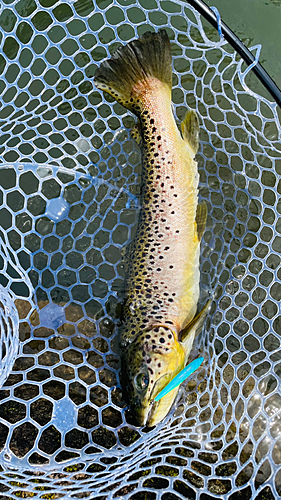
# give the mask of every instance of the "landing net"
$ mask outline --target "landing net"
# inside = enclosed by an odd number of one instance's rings
[[[84,0],[61,2],[54,0],[3,0],[0,16],[1,36],[0,77],[0,216],[1,232],[0,349],[2,386],[0,392],[0,499],[35,498],[78,498],[148,500],[275,499],[281,497],[281,361],[280,341],[281,161],[280,126],[278,106],[252,90],[257,83],[230,46],[185,3],[155,0]],[[204,355],[205,363],[180,391],[177,402],[164,422],[151,432],[133,427],[119,383],[119,362],[116,332],[121,309],[118,294],[123,287],[124,265],[122,256],[137,223],[141,166],[140,151],[129,135],[135,119],[119,104],[93,87],[94,69],[118,47],[148,31],[165,27],[171,39],[173,59],[173,100],[176,119],[181,120],[188,108],[196,109],[200,119],[200,149],[197,157],[200,175],[200,198],[208,203],[208,220],[201,251],[201,307],[210,294],[213,298],[212,308],[204,330],[192,350],[192,356]]]

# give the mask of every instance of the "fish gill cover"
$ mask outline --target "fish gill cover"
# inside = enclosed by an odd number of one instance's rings
[[[196,500],[252,498],[276,499],[281,495],[280,296],[281,207],[280,200],[281,155],[279,109],[266,98],[252,91],[264,92],[233,51],[186,3],[155,0],[84,0],[61,2],[54,0],[1,1],[0,109],[1,277],[1,369],[11,371],[0,391],[1,498],[107,498],[176,500],[187,498]],[[117,325],[120,312],[118,293],[122,289],[124,272],[123,249],[130,241],[137,221],[141,163],[139,150],[129,135],[134,119],[122,106],[94,89],[92,80],[97,66],[118,47],[149,30],[166,29],[172,42],[173,68],[173,100],[176,117],[181,120],[188,108],[195,109],[200,117],[200,148],[197,156],[200,175],[200,198],[207,203],[209,214],[201,252],[201,307],[210,293],[213,299],[210,317],[191,354],[204,356],[206,362],[182,389],[177,403],[164,422],[148,433],[132,425],[119,384],[119,361],[117,349]],[[9,347],[20,341],[16,361]]]

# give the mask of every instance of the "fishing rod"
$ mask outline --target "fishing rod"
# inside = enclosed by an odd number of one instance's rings
[[[185,0],[191,5],[215,28],[219,31],[227,42],[233,47],[246,63],[248,65],[253,64],[252,70],[257,77],[275,100],[279,107],[281,107],[281,91],[263,67],[255,58],[251,52],[244,44],[234,33],[216,14],[203,0]]]

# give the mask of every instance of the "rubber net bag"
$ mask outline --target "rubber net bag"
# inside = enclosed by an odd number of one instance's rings
[[[0,240],[1,248],[0,331],[1,385],[0,396],[0,499],[35,498],[78,498],[148,500],[275,499],[281,496],[281,444],[280,337],[281,165],[280,124],[277,106],[252,89],[262,90],[234,51],[186,3],[155,0],[85,0],[63,2],[52,0],[5,0],[1,1],[0,110]],[[118,47],[145,32],[165,27],[171,39],[173,59],[173,99],[175,115],[180,122],[188,108],[196,109],[200,119],[200,148],[197,156],[200,175],[200,199],[207,201],[208,218],[201,251],[201,307],[210,295],[214,301],[204,329],[196,341],[191,356],[203,355],[206,361],[184,386],[167,418],[152,431],[135,428],[121,392],[116,332],[121,311],[118,295],[124,283],[124,249],[133,235],[138,216],[141,166],[140,151],[129,135],[135,119],[120,105],[93,88],[94,69]]]

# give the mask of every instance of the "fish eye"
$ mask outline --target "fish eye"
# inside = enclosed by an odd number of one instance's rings
[[[149,383],[149,378],[147,374],[143,373],[139,373],[135,378],[135,385],[136,385],[138,389],[143,390],[147,388]]]

